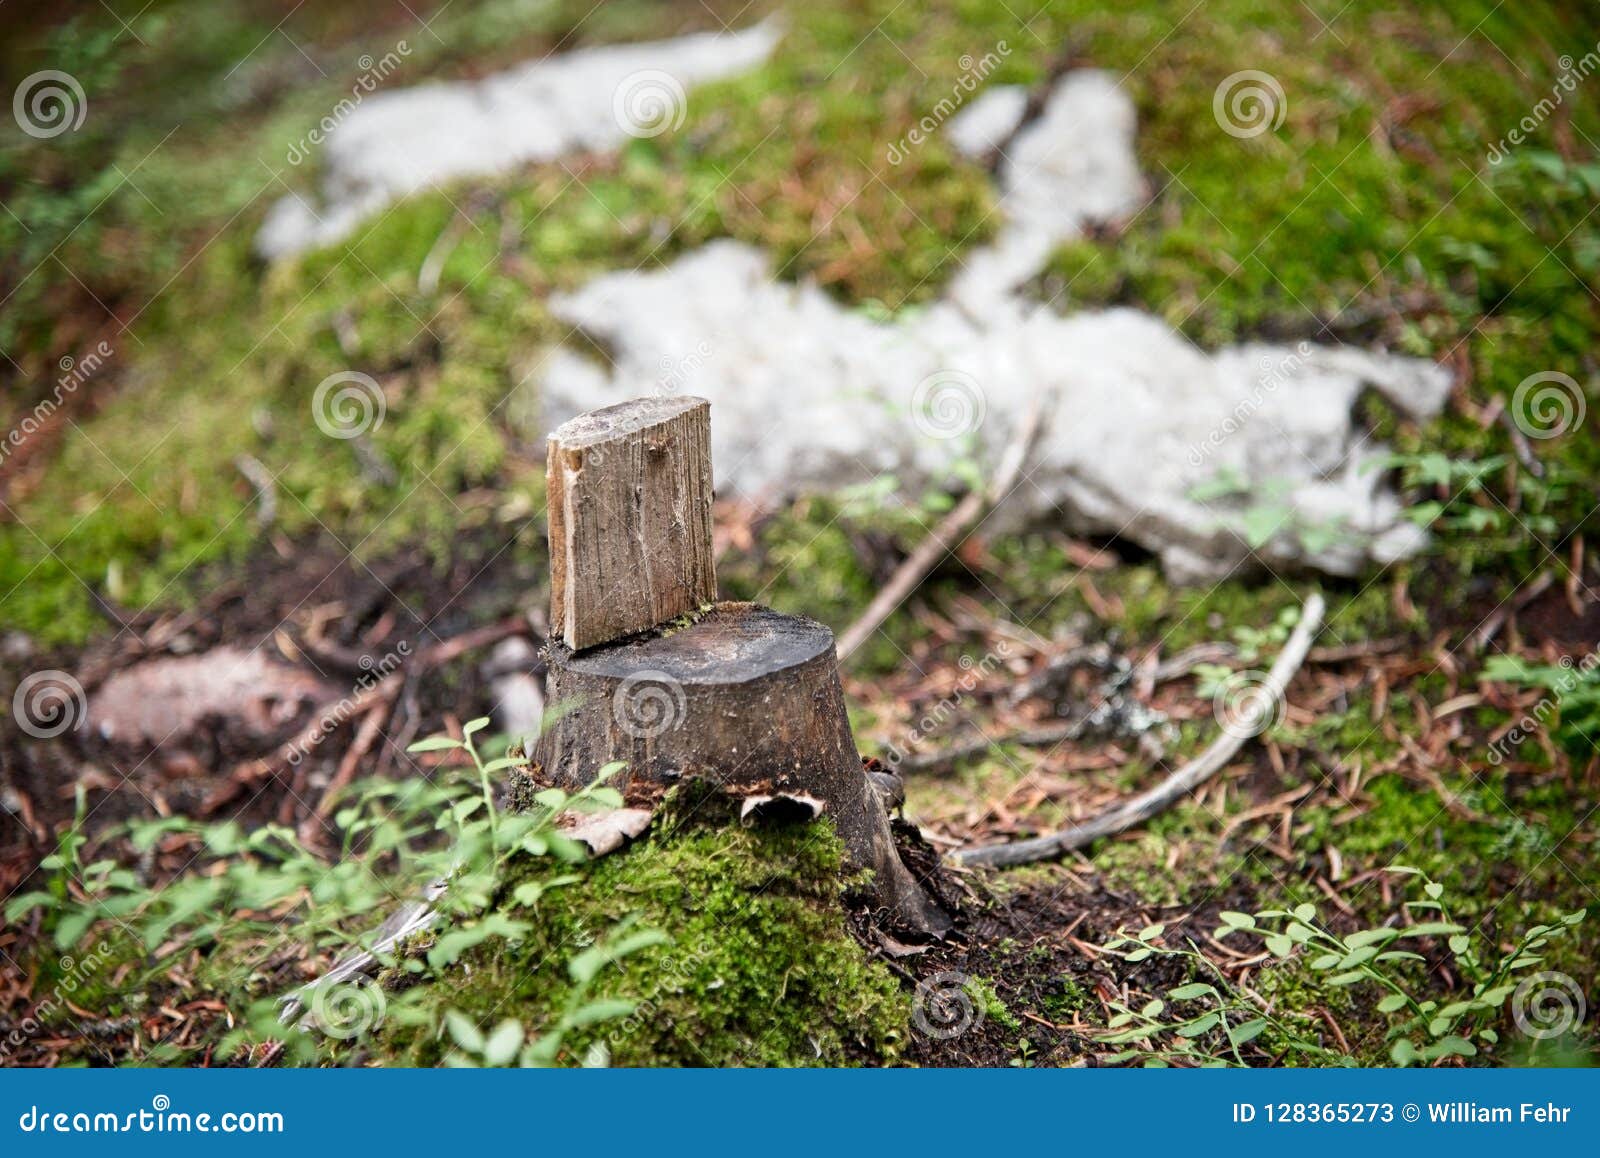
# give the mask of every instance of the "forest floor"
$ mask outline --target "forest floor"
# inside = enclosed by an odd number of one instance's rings
[[[738,4],[509,3],[474,8],[374,3],[285,17],[280,5],[159,5],[126,28],[98,13],[46,28],[7,63],[70,71],[92,95],[82,131],[8,148],[0,161],[0,421],[15,429],[74,364],[83,372],[52,419],[0,462],[0,688],[66,672],[91,703],[142,667],[232,647],[266,656],[302,681],[252,690],[250,711],[202,713],[175,736],[0,730],[0,1060],[8,1064],[236,1064],[504,1059],[490,1032],[507,1017],[560,1063],[1009,1065],[1386,1063],[1577,1064],[1594,1059],[1600,884],[1593,815],[1600,802],[1600,565],[1590,551],[1600,453],[1586,426],[1530,444],[1504,416],[1518,384],[1543,371],[1591,382],[1600,260],[1600,117],[1573,99],[1500,165],[1486,155],[1600,39],[1600,27],[1559,6],[1468,4],[1398,14],[1377,3],[1276,6],[1217,0],[1186,19],[1163,4],[1049,4],[1024,21],[1006,4],[819,3],[794,9],[775,57],[746,77],[696,90],[684,131],[402,202],[348,242],[264,269],[249,252],[266,203],[305,180],[281,155],[340,96],[356,58],[409,37],[405,82],[476,74],[556,49],[750,22]],[[499,643],[539,639],[546,594],[542,448],[524,383],[536,353],[562,335],[545,302],[605,269],[662,263],[717,236],[759,244],[848,304],[889,316],[928,301],[994,224],[988,175],[933,141],[896,167],[868,166],[961,71],[961,58],[1009,42],[997,81],[1036,85],[1064,65],[1113,69],[1135,97],[1156,212],[1057,251],[1036,295],[1065,309],[1136,303],[1207,348],[1248,338],[1342,340],[1437,359],[1458,378],[1446,416],[1420,428],[1373,407],[1373,433],[1396,447],[1395,480],[1434,539],[1425,555],[1352,581],[1244,571],[1210,587],[1179,587],[1128,543],[977,528],[844,670],[862,754],[916,761],[982,736],[987,750],[906,774],[910,849],[959,913],[949,942],[919,945],[882,926],[841,873],[827,826],[748,831],[681,801],[637,844],[586,865],[517,864],[355,994],[349,1034],[281,1030],[274,999],[308,981],[439,870],[441,809],[467,834],[477,775],[458,749],[409,754],[408,745],[491,713]],[[768,511],[722,502],[715,513],[722,593],[847,627],[951,501],[951,491],[876,506],[808,496]],[[1206,786],[1147,824],[1057,861],[995,873],[934,868],[938,853],[1060,828],[1146,787],[1210,741],[1218,684],[1271,663],[1309,592],[1327,596],[1328,619],[1276,722]],[[308,386],[355,362],[383,384],[388,414],[365,441],[331,444],[306,416]],[[1210,106],[1218,79],[1246,67],[1270,71],[1293,95],[1280,130],[1248,142],[1219,131]],[[376,671],[394,681],[290,768],[261,761],[327,704],[359,700]],[[1015,741],[1021,731],[1094,715],[1081,736],[1045,748]],[[428,285],[418,273],[446,235],[455,246]],[[1159,664],[1205,645],[1204,661],[1156,678]]]

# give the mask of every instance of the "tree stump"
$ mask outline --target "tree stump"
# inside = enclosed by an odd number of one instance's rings
[[[548,778],[570,789],[585,786],[610,762],[627,766],[614,783],[668,785],[693,776],[749,801],[770,798],[810,801],[834,824],[853,866],[872,869],[876,899],[902,923],[927,933],[944,934],[952,922],[915,881],[895,850],[885,800],[866,776],[849,727],[831,630],[819,623],[747,603],[704,604],[697,596],[716,584],[710,569],[708,403],[692,399],[640,399],[576,418],[552,435],[550,462],[552,588],[559,596],[547,661],[548,699],[559,715],[539,739],[533,756]],[[686,584],[657,584],[664,560]],[[695,596],[692,612],[681,606],[686,592]]]

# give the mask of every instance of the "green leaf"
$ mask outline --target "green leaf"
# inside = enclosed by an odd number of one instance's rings
[[[1268,542],[1278,531],[1285,521],[1288,512],[1283,506],[1274,504],[1262,504],[1250,508],[1243,513],[1242,527],[1246,541],[1252,549],[1258,549]]]
[[[568,795],[563,789],[553,787],[541,791],[534,796],[535,802],[552,811],[559,811],[565,808],[569,799]]]
[[[1404,928],[1400,933],[1400,937],[1411,937],[1438,936],[1464,932],[1464,927],[1455,923],[1440,921],[1424,922]]]
[[[1377,1010],[1382,1013],[1391,1013],[1405,1007],[1408,1003],[1406,996],[1402,994],[1388,994],[1377,1003]]]
[[[1219,914],[1219,918],[1227,927],[1242,929],[1253,929],[1256,925],[1256,919],[1250,914],[1236,911],[1224,910]]]
[[[1174,1027],[1175,1031],[1184,1037],[1192,1039],[1197,1038],[1214,1028],[1220,1020],[1220,1015],[1215,1010]]]
[[[1398,1038],[1391,1047],[1390,1054],[1391,1060],[1400,1066],[1409,1066],[1422,1058],[1412,1041],[1407,1038]]]
[[[1422,1055],[1425,1060],[1436,1060],[1443,1057],[1452,1056],[1472,1057],[1478,1053],[1477,1047],[1471,1042],[1461,1036],[1448,1036],[1426,1048]]]
[[[521,1024],[515,1020],[509,1019],[502,1022],[485,1042],[481,1051],[486,1065],[497,1067],[508,1065],[516,1056],[523,1042],[524,1030]]]
[[[1229,1028],[1228,1036],[1232,1044],[1236,1046],[1244,1044],[1256,1038],[1268,1027],[1268,1020],[1264,1018],[1256,1018]]]
[[[1132,963],[1138,963],[1150,957],[1153,951],[1149,947],[1144,947],[1132,951],[1125,955],[1125,961]]]
[[[407,751],[411,753],[422,753],[445,750],[459,749],[464,747],[463,743],[448,736],[440,735],[426,738],[409,745]]]
[[[1340,954],[1330,952],[1318,956],[1309,963],[1312,970],[1323,971],[1337,967],[1343,958]]]
[[[1424,887],[1425,894],[1431,899],[1438,900],[1442,897],[1444,890],[1443,884],[1429,881]]]
[[[1293,911],[1295,917],[1302,922],[1310,923],[1316,919],[1317,911],[1314,905],[1308,903],[1304,903],[1295,907]]]
[[[1269,936],[1265,939],[1265,945],[1269,952],[1280,958],[1287,958],[1293,950],[1293,942],[1288,936],[1280,934]]]
[[[1399,930],[1385,927],[1357,931],[1344,938],[1344,943],[1348,948],[1353,949],[1376,944],[1384,944],[1399,936]]]
[[[74,948],[95,919],[95,913],[89,909],[81,909],[63,914],[55,930],[55,944],[59,950],[68,950]]]
[[[490,724],[490,717],[479,717],[470,721],[463,726],[463,736],[469,737],[485,728]]]
[[[566,1020],[570,1028],[577,1028],[603,1021],[631,1015],[638,1006],[635,1002],[623,999],[607,999],[588,1003],[571,1014]]]
[[[1327,984],[1334,986],[1348,986],[1367,979],[1367,975],[1358,969],[1347,972],[1336,974],[1329,978]]]
[[[607,787],[596,787],[587,790],[584,795],[585,801],[598,808],[615,809],[622,808],[625,802],[621,793],[614,789]]]
[[[646,930],[622,938],[614,942],[603,942],[575,956],[568,964],[568,972],[573,981],[583,985],[592,981],[605,966],[648,946],[664,943],[670,940],[665,934],[654,930]]]
[[[464,1014],[454,1009],[449,1009],[444,1014],[446,1026],[457,1046],[462,1049],[475,1054],[482,1054],[485,1043],[483,1035],[476,1025]]]
[[[1216,991],[1214,987],[1206,983],[1197,982],[1184,985],[1169,991],[1167,995],[1168,999],[1177,1001],[1192,1000],[1204,996],[1215,995]]]
[[[37,907],[48,911],[60,904],[53,894],[43,891],[35,891],[12,898],[6,905],[4,912],[6,924],[11,924]]]
[[[1464,933],[1450,936],[1447,943],[1452,953],[1459,956],[1468,952],[1471,944],[1470,938]]]

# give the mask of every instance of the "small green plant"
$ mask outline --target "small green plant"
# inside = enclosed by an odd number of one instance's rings
[[[1453,458],[1441,452],[1395,453],[1364,463],[1363,470],[1399,471],[1401,488],[1409,493],[1431,493],[1437,497],[1424,499],[1407,508],[1406,517],[1420,526],[1431,528],[1459,541],[1462,536],[1524,543],[1529,536],[1543,537],[1558,533],[1559,523],[1549,512],[1572,492],[1568,474],[1557,461],[1548,465],[1542,478],[1528,471],[1515,471],[1514,482],[1508,481],[1496,490],[1496,479],[1512,479],[1510,455],[1490,455],[1476,458]]]
[[[1253,936],[1285,968],[1306,970],[1305,979],[1322,999],[1299,1003],[1307,1009],[1325,1005],[1333,990],[1364,986],[1379,993],[1373,1010],[1388,1020],[1385,1034],[1390,1060],[1401,1066],[1474,1056],[1499,1042],[1497,1024],[1522,972],[1540,963],[1545,946],[1569,934],[1586,917],[1583,909],[1565,915],[1553,924],[1535,924],[1506,953],[1485,954],[1468,928],[1450,918],[1442,885],[1413,868],[1398,865],[1388,871],[1420,878],[1424,897],[1402,903],[1406,917],[1425,917],[1407,924],[1384,924],[1340,935],[1327,926],[1312,903],[1251,913],[1223,911],[1216,937]],[[1146,1047],[1117,1054],[1117,1061],[1144,1059],[1146,1064],[1247,1065],[1242,1046],[1260,1037],[1306,1064],[1355,1064],[1356,1059],[1323,1043],[1313,1032],[1313,1015],[1282,1012],[1257,992],[1236,987],[1195,945],[1170,949],[1161,942],[1165,927],[1155,924],[1136,934],[1119,936],[1106,946],[1133,964],[1157,955],[1189,962],[1191,975],[1209,974],[1213,981],[1197,980],[1177,986],[1137,1007],[1121,1004],[1101,1040],[1109,1044],[1146,1043]],[[1425,993],[1429,960],[1410,946],[1426,940],[1441,942],[1466,993],[1444,1002]]]
[[[552,1025],[539,1036],[528,1040],[523,1024],[514,1018],[503,1020],[486,1036],[466,1014],[452,1008],[444,1013],[444,1027],[457,1047],[445,1059],[447,1065],[458,1067],[545,1067],[553,1064],[559,1057],[568,1034],[584,1027],[631,1016],[637,1008],[637,1002],[621,998],[590,999],[593,984],[604,969],[642,950],[669,942],[667,935],[655,930],[629,931],[632,919],[621,921],[604,940],[573,957],[566,968],[573,986]],[[605,1065],[609,1060],[603,1042],[597,1042],[584,1055],[585,1066]]]
[[[1114,1065],[1137,1061],[1150,1068],[1178,1065],[1208,1068],[1249,1065],[1244,1048],[1265,1035],[1274,1046],[1310,1065],[1353,1064],[1353,1060],[1323,1045],[1313,1034],[1313,1015],[1279,1010],[1257,993],[1236,988],[1219,968],[1191,942],[1184,948],[1168,948],[1161,942],[1166,926],[1157,923],[1132,934],[1120,934],[1104,947],[1133,965],[1156,956],[1186,963],[1191,977],[1209,975],[1213,980],[1191,980],[1137,1005],[1114,1001],[1114,1013],[1098,1040],[1107,1045],[1133,1046],[1105,1059]]]
[[[1504,683],[1519,687],[1540,689],[1550,694],[1526,718],[1541,727],[1548,715],[1555,714],[1552,736],[1572,756],[1582,760],[1600,748],[1600,665],[1590,657],[1578,663],[1536,664],[1511,655],[1497,654],[1489,658],[1482,673],[1483,681]],[[1531,729],[1519,723],[1513,732],[1526,740]]]

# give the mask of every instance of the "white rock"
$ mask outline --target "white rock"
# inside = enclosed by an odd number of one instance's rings
[[[271,260],[339,240],[395,199],[460,178],[492,175],[530,163],[621,147],[631,135],[650,135],[682,118],[686,90],[695,84],[739,75],[767,59],[782,33],[777,21],[769,20],[739,32],[697,34],[664,41],[586,48],[539,60],[476,81],[426,84],[369,95],[332,129],[322,147],[321,200],[291,193],[274,204],[255,240],[258,253]]]
[[[736,242],[714,242],[662,271],[610,273],[551,303],[555,313],[602,343],[615,358],[609,369],[567,352],[547,359],[541,376],[547,423],[652,390],[681,390],[711,399],[718,489],[769,499],[805,489],[836,489],[893,474],[903,496],[948,479],[958,460],[975,452],[991,464],[1035,399],[1045,406],[1048,429],[1029,477],[1002,509],[1005,520],[1053,519],[1075,531],[1120,535],[1153,551],[1176,578],[1220,578],[1248,559],[1247,526],[1279,525],[1258,553],[1272,564],[1308,564],[1342,576],[1411,553],[1424,541],[1372,463],[1385,452],[1353,426],[1352,409],[1362,390],[1372,386],[1408,415],[1437,415],[1449,391],[1449,375],[1430,362],[1340,348],[1250,344],[1206,354],[1158,319],[1128,308],[1063,316],[1028,304],[1012,288],[1038,271],[1052,247],[1093,223],[1130,213],[1143,194],[1133,152],[1133,106],[1105,73],[1073,73],[1056,88],[1040,117],[1015,137],[1000,171],[1007,224],[996,243],[971,255],[945,301],[891,325],[842,307],[813,285],[778,283],[764,254]],[[981,98],[953,123],[967,147],[1003,138],[1020,114],[1014,96],[1000,96],[1006,107],[993,114]],[[1221,479],[1236,482],[1238,493],[1198,497]]]

